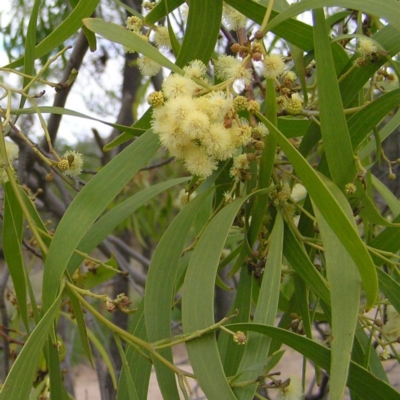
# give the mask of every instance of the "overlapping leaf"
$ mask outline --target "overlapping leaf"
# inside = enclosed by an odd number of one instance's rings
[[[150,130],[129,146],[102,169],[81,191],[75,198],[64,215],[54,235],[49,251],[45,266],[43,281],[43,310],[46,311],[56,297],[62,276],[75,249],[91,226],[114,198],[137,172],[154,154],[159,147],[158,137]]]
[[[314,202],[331,228],[352,257],[359,271],[366,294],[367,298],[367,308],[372,306],[377,298],[378,290],[378,283],[374,264],[364,244],[361,240],[358,234],[334,197],[318,175],[308,163],[276,127],[260,114],[257,115],[273,134],[276,135],[278,143],[292,164]]]
[[[82,19],[90,16],[96,8],[100,0],[81,0],[72,11],[70,15],[52,32],[40,43],[35,48],[34,59],[37,59],[46,55],[62,44],[65,41],[71,37],[82,25]],[[15,68],[22,65],[25,61],[25,57],[22,57],[7,66],[9,68]]]

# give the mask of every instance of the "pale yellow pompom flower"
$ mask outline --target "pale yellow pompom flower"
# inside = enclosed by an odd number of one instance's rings
[[[7,156],[7,161],[6,163],[0,155],[0,183],[4,183],[8,182],[8,176],[5,168],[7,163],[12,166],[13,162],[18,158],[19,153],[19,149],[17,145],[13,142],[7,141],[6,139],[5,143],[5,147]]]
[[[177,197],[174,202],[174,205],[179,209],[181,209],[191,201],[191,200],[197,196],[197,192],[188,193],[185,189],[182,189],[179,193]]]
[[[188,96],[193,97],[199,89],[199,86],[189,78],[182,76],[178,74],[174,74],[166,78],[162,85],[162,89],[164,93],[167,98],[172,98],[177,97]]]
[[[171,49],[171,43],[168,28],[163,26],[158,26],[155,31],[154,34],[154,42],[158,48],[162,48]]]
[[[256,127],[262,138],[269,134],[269,130],[263,123],[259,122],[258,123]]]
[[[208,116],[203,112],[194,108],[184,119],[181,120],[182,128],[185,134],[193,140],[197,139],[202,140],[203,136],[208,130],[210,126],[210,121]]]
[[[149,58],[144,56],[140,56],[137,60],[137,65],[142,75],[151,77],[157,75],[157,73],[161,70],[162,66],[156,62]]]
[[[196,109],[195,104],[195,100],[188,96],[182,96],[180,97],[175,97],[170,99],[165,103],[164,107],[172,120],[178,124],[181,125],[184,119],[188,118],[192,112]]]
[[[221,55],[218,59],[214,64],[216,76],[221,79],[226,80],[241,80],[245,85],[249,85],[252,79],[252,75],[251,70],[243,66],[241,60],[235,58],[231,56]]]
[[[269,78],[274,79],[276,78],[284,72],[285,64],[282,57],[278,54],[271,54],[265,56],[263,62],[263,67],[264,65],[263,72],[262,72],[265,78]]]
[[[208,154],[213,158],[222,161],[232,157],[236,150],[236,149],[232,140],[229,129],[224,128],[223,124],[212,124],[208,130],[204,134],[201,139],[201,143],[205,148]]]
[[[300,381],[297,377],[290,377],[290,381],[289,385],[283,388],[279,388],[278,393],[277,399],[280,400],[301,400],[305,397],[304,396],[302,385]]]
[[[358,51],[364,56],[369,56],[373,53],[376,53],[377,51],[377,47],[370,39],[366,38],[360,38],[359,40],[359,44]]]
[[[245,169],[249,168],[249,162],[246,154],[240,154],[235,158],[233,163],[233,167],[238,168]]]
[[[247,170],[249,167],[249,161],[246,154],[241,154],[235,158],[233,162],[233,165],[230,170],[230,176],[234,178],[234,180],[238,182],[242,179],[243,172]]]
[[[158,107],[153,110],[152,119],[151,123],[153,131],[157,134],[159,134],[170,131],[171,127],[172,121],[169,114],[168,115],[168,110],[166,107],[162,106],[163,107]]]
[[[231,77],[230,71],[233,69],[237,68],[241,64],[240,60],[237,59],[232,56],[228,55],[220,55],[214,64],[215,71],[215,75],[220,79],[223,80],[230,79]]]
[[[382,330],[385,334],[388,339],[392,341],[397,340],[398,337],[400,337],[400,315],[392,305],[388,305],[387,308],[386,312],[387,316],[387,321],[382,328]]]
[[[193,78],[198,79],[202,79],[205,77],[207,70],[206,66],[202,61],[198,60],[194,60],[189,63],[189,65],[184,67],[184,73],[186,77],[193,79]]]
[[[224,4],[223,11],[223,17],[226,22],[226,23],[231,30],[236,30],[240,28],[244,28],[246,27],[247,19],[245,16],[232,7],[228,5]]]
[[[81,173],[83,165],[83,155],[80,153],[74,150],[68,150],[63,155],[59,164],[63,168],[60,168],[65,176],[77,176]],[[68,165],[64,162],[67,161]]]
[[[138,17],[136,16],[131,16],[127,18],[126,23],[126,28],[132,31],[136,32],[140,32],[141,28],[142,28],[143,24],[142,20]]]
[[[252,138],[252,130],[251,126],[248,125],[247,120],[243,119],[242,118],[241,125],[237,127],[236,123],[232,126],[231,130],[232,134],[232,137],[236,147],[238,147],[245,146],[251,142]]]
[[[184,159],[185,165],[189,172],[200,177],[204,177],[205,178],[211,175],[213,171],[217,169],[217,162],[207,155],[205,151],[202,147],[196,147],[187,153]]]
[[[220,91],[214,91],[209,94],[198,99],[198,107],[202,110],[207,113],[213,122],[223,122],[225,117],[233,108],[233,99],[226,97],[226,92]]]
[[[191,140],[188,135],[183,132],[180,126],[176,125],[175,126],[171,126],[169,130],[159,134],[160,141],[162,145],[170,151],[171,155],[177,158],[184,158],[185,154],[185,150],[184,149],[188,146],[192,144]],[[182,153],[182,157],[180,154],[178,157],[178,153]]]
[[[8,161],[11,165],[18,157],[19,153],[19,149],[17,145],[13,142],[7,140],[5,141],[5,145]]]

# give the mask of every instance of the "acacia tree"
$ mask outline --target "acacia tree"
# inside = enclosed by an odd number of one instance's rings
[[[385,359],[398,359],[400,297],[398,264],[400,207],[398,200],[372,170],[381,162],[390,181],[396,181],[396,156],[390,161],[381,144],[387,137],[398,138],[400,91],[398,87],[400,38],[398,2],[305,0],[290,6],[284,1],[190,0],[188,6],[179,0],[144,3],[143,10],[133,4],[117,2],[121,14],[129,14],[124,26],[96,16],[99,0],[71,1],[69,10],[61,14],[59,26],[36,43],[38,19],[47,7],[35,0],[26,29],[23,54],[0,71],[21,77],[19,88],[2,81],[1,177],[4,191],[3,252],[13,286],[8,293],[19,315],[3,334],[5,377],[0,393],[0,399],[46,398],[71,399],[72,389],[64,383],[60,364],[65,356],[63,336],[57,336],[57,325],[75,325],[84,354],[93,365],[99,353],[108,366],[118,399],[146,399],[151,368],[155,368],[158,383],[164,399],[191,398],[188,377],[197,380],[208,399],[303,398],[308,388],[304,378],[288,376],[283,368],[279,376],[273,372],[284,353],[283,343],[313,362],[317,381],[329,382],[329,398],[342,399],[347,386],[353,399],[400,398],[385,374]],[[81,61],[71,56],[62,82],[52,83],[52,68],[67,54],[63,42],[77,40],[72,54],[84,56],[87,46],[94,50],[100,37],[123,46],[127,59],[121,110],[108,144],[95,134],[104,151],[95,174],[82,181],[83,155],[75,150],[57,151],[57,116],[87,117],[76,110],[65,109],[61,98],[71,88]],[[148,260],[112,234],[132,214],[142,222],[136,232],[148,245]],[[166,217],[141,207],[178,185],[184,185],[176,202],[181,210],[174,218],[170,200]],[[91,320],[96,319],[113,338],[122,369],[113,369],[107,349],[93,332]],[[25,265],[26,249],[43,264],[42,292],[34,293],[31,272]],[[40,122],[44,140],[40,146],[33,143],[18,118],[33,114]],[[185,343],[193,373],[173,363],[172,347]],[[37,103],[42,86],[54,87],[60,93],[52,107]],[[102,284],[128,273],[124,291],[110,296]],[[221,291],[235,294],[221,318],[216,318],[215,301]],[[156,159],[158,175],[147,178],[147,188],[130,187]],[[110,244],[118,243],[116,255],[105,261],[90,255],[97,246],[110,256]],[[147,274],[133,270],[122,254],[138,259],[149,268]],[[130,114],[133,102],[145,104],[150,107],[137,122]],[[49,212],[61,219],[53,232],[44,221]],[[106,317],[109,312],[128,317],[122,326]],[[298,21],[295,16],[310,10],[312,26]],[[136,313],[132,313],[130,296],[140,292]],[[143,91],[132,96],[131,82],[142,83]],[[179,321],[181,333],[171,330],[172,318]],[[133,62],[146,78],[141,79],[130,67]],[[162,67],[168,76],[160,86]],[[151,81],[156,91],[146,93]],[[7,316],[3,306],[3,326]]]

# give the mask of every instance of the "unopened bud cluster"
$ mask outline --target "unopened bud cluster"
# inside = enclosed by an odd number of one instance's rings
[[[244,332],[240,331],[238,331],[234,334],[233,338],[234,342],[238,344],[239,345],[245,345],[247,341],[247,337]]]
[[[276,89],[279,91],[279,95],[277,98],[277,104],[280,111],[284,111],[290,115],[297,115],[301,113],[303,109],[303,100],[299,93],[293,87],[297,77],[293,71],[289,71],[281,75],[280,80],[280,86]]]
[[[113,300],[109,299],[106,300],[106,307],[107,311],[112,313],[113,312],[118,309],[123,312],[128,313],[132,312],[131,311],[128,306],[132,303],[131,302],[128,297],[124,293],[120,293],[117,297],[117,298]]]

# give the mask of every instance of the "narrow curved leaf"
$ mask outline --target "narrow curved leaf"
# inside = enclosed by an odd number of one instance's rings
[[[385,201],[388,206],[395,217],[397,217],[400,213],[400,202],[396,197],[379,179],[372,175],[371,178],[373,187],[375,188]]]
[[[157,22],[167,16],[171,12],[185,2],[182,0],[162,0],[157,2],[155,7],[147,14],[144,20],[145,23],[151,25]]]
[[[143,190],[124,201],[113,208],[93,224],[82,239],[77,248],[82,252],[89,253],[97,246],[119,225],[130,215],[134,213],[137,209],[141,207],[147,202],[160,193],[174,186],[185,182],[189,180],[189,178],[179,178],[169,181],[160,183]],[[72,275],[76,268],[82,262],[83,257],[75,253],[71,258],[68,264],[67,271]]]
[[[29,332],[28,310],[27,303],[27,296],[26,289],[27,281],[23,256],[21,247],[22,245],[23,219],[23,213],[16,196],[9,181],[3,185],[4,191],[4,208],[2,236],[2,244],[4,253],[4,257],[13,282],[15,293],[17,299],[19,311],[21,315],[25,328]]]
[[[58,226],[49,249],[43,276],[43,310],[46,311],[56,296],[63,274],[74,251],[86,233],[108,205],[136,173],[154,154],[159,147],[159,142],[157,137],[150,129],[124,150],[94,176],[75,198],[64,215]]]
[[[182,45],[176,61],[177,65],[182,66],[193,60],[197,59],[202,61],[207,64],[214,50],[220,28],[222,16],[222,0],[190,0],[189,11],[187,26]]]
[[[370,135],[372,130],[383,118],[400,104],[400,89],[396,89],[379,97],[365,107],[349,118],[348,123],[348,127],[351,137],[352,145],[355,152],[369,135]]]
[[[210,194],[210,190],[199,195],[189,202],[173,221],[163,235],[154,253],[147,277],[146,286],[146,290],[144,298],[144,312],[148,337],[151,342],[167,338],[171,336],[171,310],[177,284],[177,276],[179,263],[189,230],[202,204]],[[154,359],[154,363],[157,375],[158,383],[164,399],[175,399],[179,396],[176,386],[175,377],[172,371],[160,362]],[[160,350],[160,354],[172,361],[172,356],[171,349]]]
[[[400,315],[400,284],[391,277],[380,268],[377,268],[377,271],[381,289],[384,294],[388,299],[393,306],[397,311]]]
[[[29,394],[34,381],[37,368],[43,349],[59,309],[59,305],[62,293],[57,297],[50,305],[40,321],[28,338],[7,376],[7,377],[0,390],[0,400],[21,399],[25,399],[29,398]]]
[[[388,252],[397,253],[400,249],[400,241],[399,228],[395,227],[388,227],[378,234],[369,244],[371,247]],[[372,255],[374,262],[377,266],[381,266],[384,262],[381,258],[375,255]],[[400,215],[398,215],[393,222],[400,223]]]
[[[111,123],[97,118],[91,117],[85,114],[80,113],[76,111],[60,107],[46,106],[36,108],[32,108],[12,109],[11,112],[12,115],[32,115],[37,113],[37,111],[45,114],[47,113],[63,115],[67,115],[91,120],[96,121],[125,132],[129,135],[129,139],[131,139],[135,136],[139,136],[145,132],[150,128],[135,127],[136,124],[130,127],[123,125]]]
[[[256,309],[254,313],[254,322],[269,325],[273,325],[277,315],[280,290],[282,256],[284,232],[284,223],[281,215],[278,211],[275,221],[273,229],[271,233],[269,250],[259,294]],[[252,332],[248,337],[246,344],[245,351],[238,369],[237,374],[241,374],[239,381],[256,380],[259,375],[263,372],[268,355],[271,340],[266,340],[262,335]],[[255,384],[242,388],[238,388],[234,390],[236,396],[240,399],[252,398],[258,386]]]
[[[276,127],[262,115],[258,113],[257,115],[260,119],[276,137],[279,145],[293,165],[298,175],[306,187],[309,194],[316,205],[331,228],[350,254],[358,269],[360,274],[367,299],[367,308],[372,307],[378,295],[378,282],[374,264],[364,244],[350,221],[341,208],[337,201],[316,172]]]
[[[284,247],[283,249],[284,255],[299,276],[311,289],[318,296],[327,304],[330,304],[330,297],[329,288],[327,282],[316,269],[304,249],[288,226],[285,226],[285,234]]]
[[[399,126],[400,126],[400,108],[393,117],[388,122],[379,132],[379,139],[381,143]],[[370,141],[359,151],[359,155],[360,159],[363,159],[372,153],[376,148],[376,142],[374,141]]]
[[[319,108],[320,112],[321,133],[323,140],[323,144],[332,180],[343,190],[346,184],[353,181],[357,172],[350,138],[345,117],[338,84],[336,79],[331,79],[336,76],[333,57],[331,52],[330,41],[323,11],[321,8],[313,11],[314,26],[315,60],[318,66],[317,71]]]
[[[300,335],[283,329],[259,324],[245,323],[226,325],[229,329],[246,331],[247,330],[258,332],[284,343],[300,353],[320,366],[329,373],[330,371],[330,365],[331,351],[327,348],[316,342]],[[363,400],[374,400],[378,399],[393,400],[400,400],[400,393],[388,384],[376,377],[367,370],[352,361],[350,364],[347,386]]]
[[[182,305],[182,321],[184,333],[189,333],[208,327],[214,323],[214,292],[215,280],[221,253],[233,221],[242,204],[251,196],[249,195],[233,202],[223,208],[212,220],[202,234],[192,255],[185,278]],[[236,399],[226,379],[219,354],[216,340],[212,332],[197,339],[191,340],[186,344],[189,356],[195,375],[207,397],[211,399]],[[273,188],[265,190],[262,194],[275,189]]]
[[[361,279],[353,260],[346,249],[321,214],[319,209],[314,206],[314,208],[322,238],[325,251],[327,276],[331,295],[331,308],[332,312],[331,319],[332,334],[330,376],[331,374],[330,387],[330,398],[333,400],[341,400],[344,395],[351,356],[359,309],[359,305],[361,290]],[[352,211],[344,195],[338,188],[331,184],[330,189],[338,201],[349,220],[354,222]],[[355,222],[353,227],[356,229]]]
[[[40,58],[46,55],[62,44],[74,34],[82,25],[82,19],[90,16],[94,11],[100,0],[80,0],[69,16],[52,32],[41,42],[35,47],[34,59]],[[21,66],[25,61],[25,57],[21,57],[7,66],[9,68],[15,68]]]
[[[288,19],[282,25],[272,29],[275,34],[302,49],[306,51],[312,50],[314,46],[312,34],[312,28],[308,25],[302,22],[292,19]],[[255,22],[261,25],[267,8],[257,2],[250,0],[245,1],[243,0],[226,0],[225,2]],[[271,18],[275,18],[279,14],[273,10],[271,14]]]
[[[25,44],[24,72],[25,74],[30,75],[34,75],[35,48],[36,42],[36,37],[37,19],[41,2],[41,0],[35,0],[31,13],[27,30]],[[27,98],[25,96],[21,96],[19,108],[23,107]],[[24,89],[28,83],[32,80],[28,77],[24,77],[23,82]]]
[[[89,343],[88,336],[85,319],[84,318],[83,311],[80,304],[78,299],[74,296],[74,292],[68,289],[67,286],[66,291],[70,300],[73,313],[75,319],[73,319],[77,326],[79,335],[83,350],[92,367],[94,366],[93,362],[92,353]]]
[[[125,393],[125,399],[128,400],[139,400],[139,399],[134,383],[129,367],[129,364],[122,346],[119,336],[115,335],[114,336],[114,341],[115,339],[122,363],[122,370],[124,371],[123,378],[121,379],[125,379],[128,390]]]
[[[152,365],[147,359],[140,354],[131,346],[129,346],[126,351],[126,358],[128,362],[131,377],[134,382],[135,388],[140,400],[141,399],[146,399],[147,395]],[[133,317],[131,322],[132,326],[130,333],[141,339],[148,341],[147,336],[144,318],[144,302],[142,300],[137,308],[137,310]],[[124,368],[121,372],[120,378],[118,383],[117,396],[116,400],[125,400],[129,399],[129,388],[128,381],[124,376],[127,372]]]
[[[118,43],[129,49],[130,49],[144,55],[152,60],[176,73],[181,73],[182,71],[178,66],[174,64],[161,54],[158,50],[136,33],[129,30],[120,25],[102,20],[97,18],[88,18],[83,20],[83,24],[90,30],[113,42]]]
[[[291,5],[290,7],[275,18],[271,20],[267,27],[268,30],[272,30],[280,24],[288,19],[307,11],[320,8],[333,6],[354,9],[363,11],[369,14],[376,15],[385,19],[391,23],[393,27],[400,29],[398,22],[400,19],[400,9],[396,0],[387,0],[383,2],[379,0],[370,0],[366,1],[362,0],[304,0],[302,1]]]

